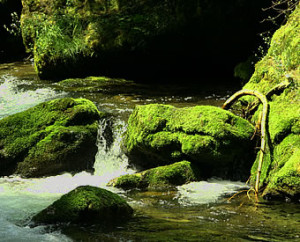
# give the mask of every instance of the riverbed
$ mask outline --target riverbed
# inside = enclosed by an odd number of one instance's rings
[[[136,172],[129,168],[127,158],[121,151],[120,144],[122,135],[126,130],[126,121],[136,105],[143,105],[153,103],[169,104],[178,107],[183,107],[199,105],[209,105],[220,106],[239,87],[225,86],[200,88],[202,86],[188,85],[184,79],[181,85],[138,84],[133,89],[131,84],[126,86],[120,92],[102,92],[98,90],[80,91],[65,90],[54,81],[40,81],[34,71],[33,64],[29,61],[0,64],[0,119],[15,113],[20,112],[45,101],[63,97],[83,97],[92,100],[100,110],[110,112],[114,117],[113,133],[114,137],[114,143],[107,150],[106,141],[101,132],[101,128],[105,123],[99,123],[98,139],[97,144],[99,148],[94,166],[95,170],[94,175],[83,171],[73,176],[67,173],[56,176],[36,179],[23,179],[17,176],[0,178],[0,241],[154,241],[300,241],[300,209],[299,204],[288,202],[272,202],[261,199],[257,203],[253,197],[248,198],[244,191],[250,189],[243,181],[225,181],[214,177],[206,181],[196,182],[180,186],[176,190],[160,191],[125,191],[105,186],[109,180],[123,174]],[[63,195],[78,186],[87,184],[102,187],[117,193],[126,199],[135,211],[134,217],[127,223],[116,227],[100,228],[96,226],[76,226],[72,225],[31,227],[30,218],[35,214],[49,205]],[[230,199],[233,194],[237,194],[234,198]]]

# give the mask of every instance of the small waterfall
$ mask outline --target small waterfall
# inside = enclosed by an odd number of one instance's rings
[[[95,171],[94,175],[100,177],[101,181],[105,182],[105,183],[114,178],[126,174],[130,174],[134,172],[134,170],[128,168],[128,159],[126,155],[122,152],[121,147],[122,137],[126,129],[126,123],[119,119],[115,120],[112,124],[111,120],[103,119],[105,120],[100,121],[99,125],[97,143],[98,149],[98,153],[96,154],[94,167]],[[112,137],[107,137],[107,130],[111,124],[112,133]]]

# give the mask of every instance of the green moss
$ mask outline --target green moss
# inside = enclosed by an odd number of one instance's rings
[[[136,92],[137,86],[134,82],[122,79],[114,79],[106,77],[100,76],[99,77],[95,76],[91,76],[89,77],[80,79],[80,78],[67,79],[59,82],[55,85],[57,89],[69,92],[71,91],[76,92],[88,92],[93,91],[93,92],[109,94],[117,95],[124,92],[125,90],[127,91]]]
[[[125,189],[137,188],[158,189],[180,185],[194,181],[200,180],[200,175],[198,169],[188,161],[182,161],[173,164],[154,168],[142,172],[130,175],[125,175],[115,179],[109,182],[109,185]]]
[[[254,74],[244,88],[247,89],[257,90],[263,93],[267,92],[273,87],[283,81],[284,81],[287,75],[293,78],[297,82],[299,83],[300,59],[299,55],[300,49],[300,40],[299,36],[300,30],[299,23],[300,7],[298,6],[289,18],[287,24],[278,29],[273,36],[271,42],[270,47],[266,56],[260,61],[256,65]]]
[[[278,84],[287,80],[291,83],[284,91],[274,94],[269,100],[270,111],[268,116],[269,146],[266,151],[260,181],[261,187],[266,187],[264,194],[270,196],[297,196],[300,190],[299,187],[299,154],[300,142],[299,138],[300,130],[299,88],[300,80],[300,58],[298,53],[300,52],[300,40],[299,36],[300,30],[299,20],[300,12],[300,7],[299,3],[297,7],[291,15],[287,23],[276,31],[272,38],[270,47],[267,54],[261,61],[256,64],[256,69],[254,74],[244,88],[256,90],[265,94]],[[252,176],[252,181],[254,183],[258,160],[257,158],[251,170]],[[258,108],[252,119],[257,120],[261,107]]]
[[[100,113],[91,101],[84,99],[63,98],[42,103],[21,113],[18,113],[0,120],[0,141],[1,175],[9,175],[15,172],[25,177],[40,176],[54,174],[65,171],[74,171],[84,169],[91,167],[94,159],[94,155],[97,150],[96,143],[98,120],[105,117],[105,113]],[[85,154],[82,152],[90,152],[90,154]]]
[[[299,129],[300,115],[299,102],[297,102],[297,97],[294,98],[290,95],[287,96],[283,95],[281,97],[270,103],[269,122],[270,137],[272,142],[275,144],[280,143],[285,137],[291,133],[296,133],[300,134],[299,130],[297,130],[297,126]]]
[[[292,150],[284,150],[280,157],[285,156],[282,160],[276,162],[277,167],[273,170],[268,183],[267,187],[264,192],[264,195],[268,195],[281,194],[281,196],[286,196],[296,197],[300,195],[300,149],[293,146]],[[298,136],[297,141],[299,145],[300,140]],[[283,148],[287,148],[287,146]],[[290,148],[290,143],[289,146]]]
[[[246,49],[246,44],[239,44],[243,40],[251,42],[246,38],[252,36],[246,29],[244,24],[253,27],[256,21],[248,21],[246,17],[241,23],[234,22],[232,18],[228,18],[229,13],[240,18],[240,10],[250,12],[253,17],[257,18],[255,11],[261,8],[260,0],[250,4],[246,0],[242,0],[244,4],[237,0],[228,5],[221,1],[208,2],[196,0],[185,1],[181,0],[169,0],[165,1],[149,0],[145,1],[141,0],[122,1],[116,0],[88,0],[84,1],[74,0],[63,1],[59,0],[23,0],[22,23],[22,35],[27,50],[33,53],[37,71],[41,78],[64,78],[89,75],[91,70],[106,75],[126,74],[130,71],[134,74],[139,71],[139,67],[144,68],[150,73],[155,68],[162,70],[161,63],[174,69],[174,64],[178,64],[174,58],[174,52],[178,53],[178,60],[183,66],[187,56],[199,57],[200,54],[204,58],[213,55],[211,51],[219,56],[226,55],[228,61],[228,53],[232,51],[240,56],[241,50]],[[221,45],[211,44],[210,48],[206,48],[211,39],[221,39],[226,48]],[[240,37],[228,39],[228,35]]]
[[[92,60],[98,57],[103,58],[103,52],[108,51],[113,52],[125,46],[131,45],[133,49],[139,46],[150,34],[155,35],[161,29],[165,29],[167,24],[162,24],[158,25],[159,22],[169,22],[168,18],[164,17],[169,13],[159,4],[154,4],[149,14],[148,5],[142,2],[136,2],[132,5],[128,2],[124,5],[116,1],[99,0],[95,1],[89,0],[84,2],[80,1],[62,1],[58,0],[52,1],[39,1],[25,0],[23,3],[23,10],[21,22],[23,39],[28,51],[32,52],[34,55],[36,70],[41,77],[53,77],[52,71],[54,71],[56,76],[68,72],[70,76],[71,71],[81,73],[93,63]],[[140,14],[134,13],[136,9]],[[81,63],[87,62],[86,66]]]
[[[177,108],[167,105],[152,104],[154,105],[137,106],[128,121],[128,129],[124,141],[125,146],[131,162],[145,168],[166,164],[187,158],[187,159],[206,166],[219,166],[220,171],[226,164],[232,163],[238,160],[242,163],[247,159],[243,158],[246,152],[247,154],[251,148],[251,143],[250,138],[254,131],[253,126],[245,120],[219,108],[207,106],[198,106],[190,108]]]
[[[32,218],[33,221],[38,224],[49,224],[65,222],[66,223],[90,223],[107,224],[119,222],[124,220],[130,218],[133,212],[132,208],[118,195],[104,189],[90,186],[81,186],[64,195],[58,200]]]

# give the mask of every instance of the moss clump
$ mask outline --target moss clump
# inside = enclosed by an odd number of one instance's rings
[[[279,144],[275,146],[274,153],[274,160],[271,165],[272,166],[270,170],[269,175],[267,178],[267,186],[264,192],[264,196],[274,196],[278,197],[283,196],[295,197],[300,196],[300,146],[299,148],[300,140],[300,135],[290,134]]]
[[[133,209],[127,204],[127,202],[118,195],[101,188],[89,186],[81,186],[64,195],[58,200],[48,207],[33,217],[31,220],[37,224],[72,223],[94,223],[107,225],[108,224],[121,222],[131,217],[133,213]]]
[[[253,45],[255,33],[248,30],[256,29],[257,21],[260,17],[258,13],[263,5],[262,1],[233,0],[229,5],[220,0],[209,1],[189,0],[168,0],[164,1],[150,0],[130,0],[126,1],[108,0],[88,0],[84,1],[74,0],[63,1],[59,0],[22,0],[23,6],[21,22],[23,39],[28,51],[33,53],[35,61],[35,66],[40,77],[45,78],[66,78],[78,76],[90,75],[92,71],[97,74],[130,78],[145,78],[151,75],[150,81],[159,78],[160,74],[169,75],[185,68],[193,72],[196,67],[201,66],[201,75],[206,74],[211,78],[211,71],[207,71],[205,67],[211,67],[212,63],[225,70],[234,66],[237,57],[244,58],[243,53],[249,53],[249,45]],[[210,56],[218,56],[220,61],[216,62]],[[185,76],[189,73],[185,71],[179,73]],[[244,18],[246,12],[248,17]]]
[[[270,107],[268,126],[270,136],[269,139],[269,146],[266,151],[264,161],[260,182],[261,186],[266,188],[263,194],[272,197],[285,196],[296,197],[300,194],[299,179],[299,154],[298,150],[300,147],[299,137],[300,131],[300,111],[299,106],[300,94],[299,90],[300,80],[300,37],[299,39],[300,29],[299,21],[300,15],[300,6],[299,3],[295,10],[290,16],[286,24],[277,30],[274,34],[272,38],[270,47],[266,56],[256,64],[255,72],[244,88],[249,89],[256,90],[265,94],[267,93],[278,84],[287,81],[291,84],[285,90],[277,93],[270,97],[269,103]],[[252,168],[252,182],[254,182],[257,164],[257,159]],[[261,107],[258,110],[253,116],[253,120],[257,120]]]
[[[300,42],[299,35],[300,31],[299,22],[300,8],[298,4],[298,6],[289,18],[288,22],[274,33],[273,38],[272,36],[270,47],[266,56],[260,61],[255,65],[255,72],[248,83],[246,84],[244,88],[247,89],[257,90],[263,93],[267,93],[271,88],[283,81],[288,77],[292,78],[295,81],[299,80],[300,62],[300,57],[298,53],[300,52]]]
[[[109,185],[125,189],[137,188],[148,189],[164,189],[167,187],[171,187],[185,184],[190,182],[200,180],[200,174],[197,168],[188,161],[182,161],[173,164],[154,168],[138,173],[130,175],[125,175],[115,179],[109,182]]]
[[[105,117],[105,113],[100,113],[91,101],[84,99],[63,98],[50,101],[40,104],[23,112],[15,114],[0,120],[0,154],[1,168],[0,175],[9,175],[16,173],[26,177],[36,177],[48,175],[54,175],[66,171],[78,171],[88,169],[92,169],[95,154],[97,151],[96,143],[98,124],[98,120]]]
[[[169,14],[167,9],[162,4],[152,3],[147,3],[140,1],[131,1],[124,3],[117,1],[98,0],[94,1],[90,0],[84,2],[76,0],[64,1],[57,0],[51,1],[47,0],[42,2],[40,1],[24,0],[21,22],[23,39],[28,51],[34,53],[35,67],[40,77],[45,78],[51,78],[81,75],[85,74],[85,69],[89,69],[102,67],[103,72],[107,67],[103,61],[107,56],[112,55],[118,52],[120,57],[131,48],[137,49],[151,36],[155,36],[161,31],[165,32],[167,27],[174,18]],[[97,65],[93,64],[97,59]]]
[[[249,167],[252,155],[252,148],[251,137],[254,131],[253,126],[245,120],[229,112],[216,107],[206,106],[198,106],[190,108],[178,108],[168,105],[151,104],[153,105],[137,106],[131,115],[128,122],[128,129],[124,141],[125,149],[130,159],[130,162],[142,168],[148,168],[167,164],[186,159],[199,165],[207,171],[206,176],[216,175],[223,177],[230,176],[234,177],[233,173],[240,174],[240,167]]]
[[[56,84],[57,89],[69,92],[92,92],[103,93],[113,95],[117,95],[121,93],[128,92],[133,93],[137,91],[138,86],[134,82],[123,79],[114,79],[106,77],[100,76],[99,77],[95,76],[91,76],[86,78],[76,78],[68,79],[61,81]]]

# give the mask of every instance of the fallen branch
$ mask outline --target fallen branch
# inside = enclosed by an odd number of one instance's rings
[[[252,90],[241,90],[232,95],[223,105],[222,108],[225,109],[229,109],[232,104],[238,99],[243,96],[248,95],[256,96],[260,101],[263,105],[263,109],[258,122],[258,124],[260,120],[261,137],[261,141],[260,152],[257,171],[254,191],[255,191],[256,195],[258,194],[261,171],[263,161],[263,157],[265,152],[266,144],[266,133],[267,135],[266,129],[268,110],[268,104],[266,96],[256,91]]]

